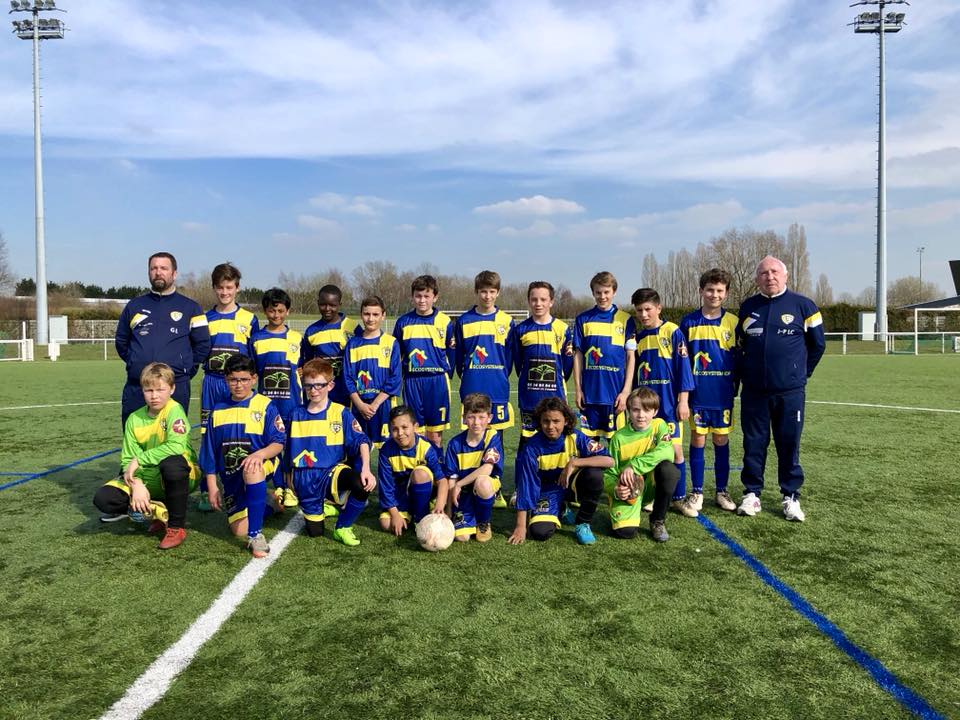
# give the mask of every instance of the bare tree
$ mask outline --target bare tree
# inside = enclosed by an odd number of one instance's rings
[[[2,233],[0,233],[0,294],[6,294],[12,291],[16,281],[13,271],[11,266],[10,266],[6,241]]]
[[[813,291],[809,263],[809,256],[807,248],[806,234],[804,226],[795,222],[789,226],[782,259],[788,268],[788,284],[795,291],[801,294],[809,296]]]
[[[386,305],[388,314],[395,317],[407,311],[410,306],[410,286],[415,274],[408,271],[401,272],[392,262],[379,260],[367,262],[353,271],[354,282],[357,294],[361,298],[373,295],[379,295]]]
[[[876,292],[874,286],[868,286],[855,296],[854,304],[861,306],[870,307],[875,306],[876,300]]]
[[[833,291],[826,273],[820,273],[813,295],[813,298],[818,307],[825,307],[833,304]]]
[[[888,303],[891,308],[895,308],[918,303],[927,302],[944,296],[944,292],[933,282],[922,282],[918,276],[906,276],[896,280],[888,286]]]

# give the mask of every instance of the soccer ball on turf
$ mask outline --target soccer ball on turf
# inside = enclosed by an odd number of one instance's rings
[[[423,518],[416,526],[417,539],[422,548],[431,552],[436,552],[448,548],[454,540],[455,530],[453,523],[447,515],[431,513]]]

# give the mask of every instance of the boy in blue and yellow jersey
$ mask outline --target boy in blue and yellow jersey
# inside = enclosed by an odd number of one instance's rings
[[[230,400],[230,392],[224,379],[225,362],[234,355],[252,356],[251,336],[259,329],[258,319],[254,314],[238,305],[236,299],[240,286],[241,272],[233,265],[227,261],[216,266],[211,275],[212,286],[217,296],[217,305],[205,313],[211,340],[210,352],[204,364],[204,376],[201,389],[201,433],[206,431],[209,414],[216,405]],[[209,511],[211,507],[202,488],[199,510]]]
[[[320,359],[329,363],[333,368],[335,373],[332,400],[348,407],[350,402],[348,393],[342,379],[342,372],[344,349],[349,338],[360,334],[361,329],[357,321],[341,313],[342,291],[338,286],[327,284],[318,291],[318,307],[321,318],[307,327],[302,340],[301,364],[313,359]]]
[[[442,445],[442,431],[449,427],[450,387],[449,380],[453,372],[455,345],[452,322],[448,316],[434,307],[439,293],[436,277],[422,274],[412,282],[411,290],[414,309],[398,319],[393,333],[400,347],[403,375],[403,396],[405,404],[412,410],[417,424],[423,429],[425,437],[439,449]]]
[[[511,316],[497,307],[496,300],[500,293],[501,281],[499,274],[485,269],[475,277],[476,304],[459,318],[455,326],[455,369],[461,380],[459,389],[461,401],[468,395],[481,392],[492,400],[492,429],[501,430],[514,426],[513,409],[509,401],[513,343],[513,332],[515,324]],[[466,426],[461,422],[462,429]]]
[[[283,289],[273,288],[265,293],[261,302],[267,321],[266,327],[256,332],[252,337],[253,355],[256,364],[258,381],[257,392],[270,399],[280,414],[286,427],[294,410],[302,404],[303,396],[300,381],[299,370],[302,335],[287,326],[286,321],[291,303],[291,297]],[[282,462],[278,462],[273,477],[276,501],[284,507],[295,507],[298,501],[295,492],[287,484]]]
[[[679,471],[679,479],[674,494],[672,507],[686,516],[695,517],[699,513],[684,504],[686,470],[682,445],[683,433],[683,423],[690,417],[689,394],[695,388],[685,340],[677,325],[661,319],[662,304],[658,292],[649,288],[641,288],[634,292],[631,299],[640,328],[637,337],[637,362],[635,382],[636,387],[648,387],[658,395],[660,402],[658,416],[666,421],[673,437],[676,464]]]
[[[140,380],[145,406],[135,411],[127,418],[121,455],[122,476],[108,482],[96,492],[93,502],[108,518],[128,514],[135,519],[142,516],[153,518],[149,531],[165,534],[157,547],[170,550],[184,541],[188,493],[196,487],[200,474],[196,454],[189,441],[190,425],[182,406],[172,398],[175,388],[175,374],[167,364],[151,363],[142,370]]]
[[[600,441],[575,429],[576,418],[564,400],[552,396],[541,401],[533,412],[539,431],[529,439],[517,456],[515,473],[517,492],[517,516],[515,529],[509,539],[509,544],[523,544],[528,534],[535,540],[542,541],[550,538],[561,524],[560,518],[565,502],[579,503],[575,521],[575,535],[579,544],[588,545],[596,542],[590,525],[603,489],[603,470],[612,466],[613,461]]]
[[[433,512],[441,515],[445,511],[448,492],[448,484],[435,446],[417,433],[416,418],[411,408],[403,405],[391,409],[389,419],[390,437],[380,449],[378,461],[379,501],[381,512],[379,517],[381,528],[398,536],[402,535],[411,518],[415,524],[430,512],[430,501],[435,492],[436,500]]]
[[[225,361],[237,354],[252,356],[251,338],[259,328],[258,319],[253,313],[239,306],[235,300],[240,286],[241,272],[229,262],[216,266],[211,275],[212,286],[217,296],[217,305],[205,313],[211,339],[210,353],[204,364],[204,375],[201,393],[201,431],[205,430],[207,419],[215,404],[225,402],[231,397],[224,378]]]
[[[347,407],[333,401],[330,397],[334,384],[332,367],[325,361],[315,359],[308,362],[302,367],[302,379],[307,398],[307,406],[294,409],[287,428],[287,438],[284,460],[285,465],[292,473],[292,479],[304,516],[307,534],[311,537],[323,536],[326,503],[331,503],[339,508],[333,538],[347,546],[360,545],[352,526],[366,505],[368,496],[377,484],[370,470],[370,442]],[[359,457],[359,470],[354,469],[348,461]]]
[[[578,315],[575,321],[573,335],[574,355],[573,374],[576,391],[576,404],[581,413],[580,422],[582,432],[591,437],[609,438],[617,427],[622,426],[626,399],[631,389],[635,358],[635,321],[630,314],[618,308],[613,302],[617,287],[617,280],[610,272],[599,272],[591,280],[590,287],[596,303],[595,307]]]
[[[521,444],[536,432],[533,412],[539,402],[548,397],[566,398],[565,381],[570,377],[573,367],[573,334],[571,328],[563,321],[553,318],[551,314],[554,298],[554,288],[549,282],[535,281],[529,284],[527,294],[530,316],[515,327],[514,364],[518,378],[518,402],[521,420]]]
[[[210,416],[207,432],[203,435],[200,463],[205,473],[210,503],[215,510],[226,509],[231,530],[237,537],[247,537],[247,547],[255,558],[266,557],[270,548],[261,530],[267,507],[266,476],[275,470],[275,458],[283,451],[285,436],[283,421],[275,405],[268,398],[253,391],[257,381],[256,367],[253,359],[244,355],[234,355],[226,362],[225,375],[231,394],[230,401],[216,405]],[[217,482],[218,474],[223,486],[222,498]]]
[[[731,278],[728,272],[715,268],[702,273],[699,282],[702,308],[685,316],[679,326],[686,340],[695,386],[690,398],[692,429],[689,451],[692,490],[684,499],[684,505],[695,511],[702,510],[705,461],[705,445],[707,435],[712,433],[716,484],[715,502],[722,510],[735,511],[736,505],[727,491],[729,476],[729,434],[733,428],[733,406],[736,393],[734,375],[737,315],[723,309],[722,304],[726,297]]]
[[[445,460],[446,475],[450,483],[450,496],[452,505],[456,540],[467,542],[474,533],[478,542],[486,542],[493,538],[490,524],[495,496],[501,485],[503,448],[501,434],[491,426],[493,404],[488,396],[481,393],[472,393],[462,400],[462,417],[467,429],[452,439],[447,446]]]
[[[353,413],[367,437],[379,448],[389,436],[388,422],[390,409],[399,405],[402,380],[402,366],[399,346],[394,336],[384,333],[381,328],[385,317],[385,305],[381,298],[374,295],[364,299],[361,304],[361,319],[363,326],[363,334],[349,339],[345,348],[343,378],[353,406]]]
[[[679,475],[674,459],[672,433],[663,419],[656,417],[660,407],[659,397],[651,388],[641,387],[632,391],[627,401],[628,423],[614,434],[610,441],[609,451],[615,464],[604,472],[605,491],[610,499],[612,532],[615,537],[628,539],[638,535],[643,506],[652,501],[650,521],[651,535],[656,542],[664,542],[670,539],[665,527],[666,515]]]

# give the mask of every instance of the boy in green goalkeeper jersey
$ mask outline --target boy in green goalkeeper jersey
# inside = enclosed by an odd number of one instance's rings
[[[174,371],[164,363],[151,363],[141,372],[140,383],[146,405],[130,415],[125,424],[121,461],[123,469],[122,475],[108,482],[96,492],[93,502],[108,517],[122,516],[129,513],[132,519],[151,518],[150,532],[162,532],[164,536],[158,547],[162,549],[170,549],[181,544],[187,535],[184,529],[188,495],[197,485],[200,475],[196,454],[189,441],[190,425],[182,406],[172,397],[175,387]]]
[[[642,387],[633,391],[627,398],[626,407],[629,423],[615,433],[610,441],[609,450],[615,464],[604,472],[604,487],[611,500],[611,520],[613,536],[626,539],[638,535],[643,506],[652,500],[654,505],[650,520],[652,538],[660,543],[670,539],[665,527],[665,516],[679,477],[679,471],[673,462],[674,454],[671,431],[664,419],[655,417],[660,404],[658,395],[648,388]]]

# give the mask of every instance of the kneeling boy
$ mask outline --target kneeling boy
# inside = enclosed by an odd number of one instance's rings
[[[475,534],[478,542],[486,542],[493,538],[490,524],[495,496],[501,485],[503,447],[500,432],[490,427],[492,419],[493,403],[490,397],[482,393],[472,393],[465,396],[462,402],[462,418],[467,430],[459,434],[448,443],[445,458],[445,470],[450,483],[450,493],[453,510],[456,540],[466,542]]]
[[[628,425],[616,432],[610,442],[609,451],[615,464],[604,473],[604,485],[611,502],[611,520],[614,537],[633,538],[638,534],[643,506],[652,501],[653,505],[650,521],[652,538],[660,543],[670,539],[664,523],[667,510],[678,481],[679,472],[674,462],[673,436],[666,421],[656,416],[660,406],[658,394],[648,388],[642,387],[631,392],[627,401]]]
[[[186,537],[185,526],[188,493],[196,488],[200,475],[196,454],[189,440],[190,426],[183,408],[172,396],[175,389],[175,376],[170,366],[155,362],[146,366],[140,375],[140,384],[146,405],[130,415],[126,420],[122,451],[123,476],[108,482],[97,491],[93,500],[96,507],[107,515],[120,515],[131,512],[154,518],[149,532],[165,532],[158,548],[170,549],[182,543]]]
[[[447,483],[435,446],[425,438],[417,433],[416,419],[410,406],[402,405],[390,410],[389,421],[390,438],[380,449],[378,464],[380,515],[381,528],[398,536],[402,535],[411,519],[416,523],[429,513],[431,498],[435,495],[435,504],[433,512],[442,514],[445,510],[448,491]]]
[[[247,537],[247,547],[255,558],[265,557],[271,549],[261,531],[267,507],[266,477],[275,471],[275,458],[283,450],[285,439],[284,424],[275,404],[263,395],[253,393],[257,378],[255,362],[248,356],[236,355],[227,360],[224,371],[231,396],[229,401],[215,406],[209,418],[208,426],[203,438],[200,462],[205,471],[209,500],[214,510],[226,509],[231,530],[237,537]],[[218,475],[223,484],[222,498],[217,481]]]
[[[307,406],[293,409],[287,429],[287,442],[283,461],[292,472],[293,484],[304,516],[307,534],[311,537],[323,536],[325,513],[324,504],[329,502],[339,507],[333,538],[347,546],[360,545],[352,526],[366,505],[368,496],[377,484],[370,470],[370,442],[348,408],[331,400],[329,396],[334,386],[334,367],[326,361],[315,359],[307,362],[302,368],[302,383],[307,399]],[[348,459],[360,458],[359,472],[349,465]]]

